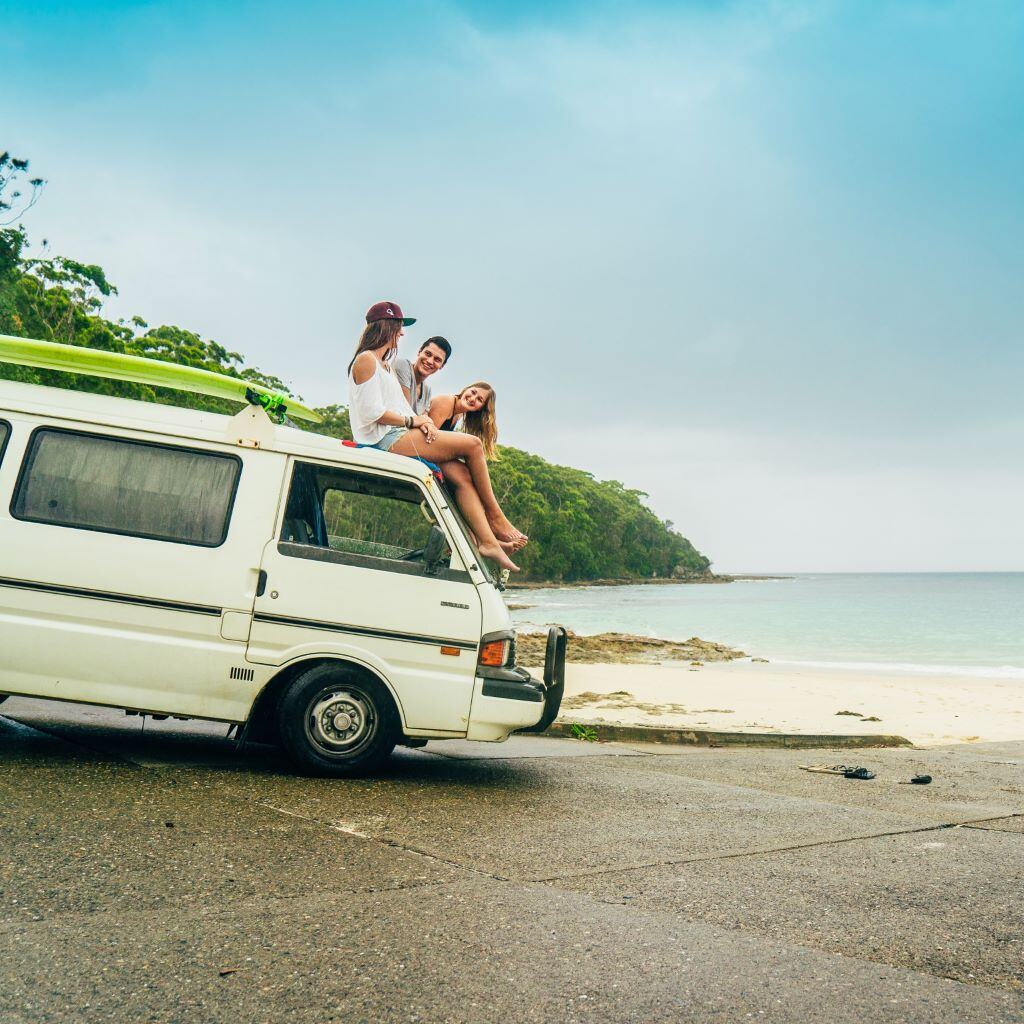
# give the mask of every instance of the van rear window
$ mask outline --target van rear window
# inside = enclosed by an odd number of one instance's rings
[[[210,547],[220,545],[225,539],[241,467],[239,458],[231,455],[40,427],[32,436],[10,510],[15,519]]]
[[[3,458],[10,432],[10,425],[5,421],[0,420],[0,463],[2,463]]]

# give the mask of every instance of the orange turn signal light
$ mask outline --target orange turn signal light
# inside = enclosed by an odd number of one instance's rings
[[[507,655],[507,640],[488,642],[482,646],[479,653],[479,664],[492,667],[500,667],[504,665]]]
[[[460,656],[460,649],[456,647],[447,646],[443,646],[439,649],[442,655],[455,656]]]

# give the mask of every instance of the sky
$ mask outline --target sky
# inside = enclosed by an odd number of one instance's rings
[[[434,392],[486,379],[496,386],[501,440],[636,488],[724,572],[1024,570],[1024,6],[1014,0],[812,0],[788,2],[390,3],[54,3],[7,0],[0,37],[0,146],[28,159],[49,185],[24,222],[34,243],[104,268],[120,291],[105,312],[192,328],[281,377],[313,404],[346,403],[345,369],[370,303],[388,297],[419,319],[405,338],[407,355],[431,334],[447,336],[455,351]]]

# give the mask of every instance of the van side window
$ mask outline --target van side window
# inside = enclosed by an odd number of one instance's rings
[[[33,522],[212,547],[220,545],[225,539],[241,467],[237,456],[173,446],[41,427],[33,433],[10,508],[13,517]]]
[[[5,421],[0,420],[0,463],[2,463],[4,453],[10,433],[10,425]]]
[[[399,561],[413,561],[425,547],[433,520],[421,490],[412,482],[307,463],[296,463],[281,538],[286,543],[317,546],[346,554]]]

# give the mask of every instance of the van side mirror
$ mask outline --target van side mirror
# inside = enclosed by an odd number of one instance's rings
[[[426,543],[423,556],[426,573],[433,576],[442,569],[446,560],[447,538],[443,531],[438,525],[434,524],[431,528]]]

